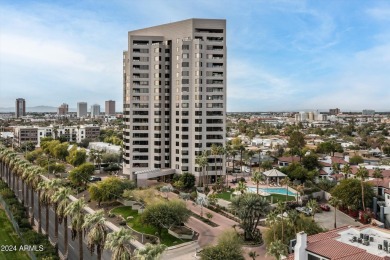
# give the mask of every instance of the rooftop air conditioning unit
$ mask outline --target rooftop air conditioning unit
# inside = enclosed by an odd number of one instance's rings
[[[378,250],[382,250],[382,245],[380,244],[378,244]]]

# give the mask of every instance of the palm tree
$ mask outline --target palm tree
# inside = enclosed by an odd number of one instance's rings
[[[234,174],[235,170],[235,158],[237,155],[237,151],[233,149],[231,152],[232,160],[232,168],[233,166],[232,171],[232,175]],[[237,173],[236,175],[236,180],[237,178]]]
[[[241,194],[245,194],[243,193],[247,190],[247,186],[245,182],[241,181],[237,184],[237,188],[236,186],[235,190],[241,192]]]
[[[226,154],[226,149],[221,145],[219,146],[218,147],[218,154],[220,157],[221,173],[221,177],[223,174],[223,170],[224,166],[223,168],[224,157]]]
[[[92,256],[96,245],[97,255],[97,260],[101,260],[102,254],[106,240],[107,234],[106,226],[105,225],[104,210],[99,210],[95,212],[96,213],[86,215],[85,217],[85,221],[82,227],[88,231],[87,238],[88,248],[90,251]]]
[[[267,215],[266,222],[267,226],[270,227],[277,223],[278,219],[277,213],[276,211],[272,211]],[[273,231],[274,233],[274,241],[276,238],[276,230],[274,227]]]
[[[45,228],[46,234],[49,234],[49,207],[52,202],[52,197],[56,190],[63,185],[63,180],[59,179],[51,179],[53,180],[45,181],[41,181],[38,185],[36,189],[40,191],[40,198],[39,196],[40,201],[46,208],[46,224]]]
[[[258,255],[256,251],[250,251],[248,254],[248,256],[252,258],[252,260],[255,260],[257,256],[261,256],[259,254]]]
[[[83,225],[85,221],[85,215],[84,208],[86,205],[84,198],[81,198],[77,200],[70,203],[66,208],[64,213],[67,215],[71,218],[71,237],[73,241],[78,235],[79,241],[79,260],[83,260]]]
[[[260,182],[264,181],[264,176],[259,171],[255,171],[252,176],[251,180],[256,183],[257,195],[259,192],[259,186]]]
[[[342,203],[342,201],[336,197],[331,197],[329,201],[329,204],[333,206],[334,208],[334,228],[337,228],[336,213],[338,208]]]
[[[348,174],[349,176],[352,172],[352,170],[349,164],[347,164],[343,166],[342,171],[341,171],[344,176],[345,180],[346,179],[348,178]]]
[[[131,230],[122,228],[118,231],[110,233],[107,235],[107,239],[105,245],[105,247],[111,250],[113,254],[111,259],[114,260],[122,260],[126,259],[130,260],[131,258],[131,253],[129,249],[126,245],[130,240],[134,239]]]
[[[65,253],[63,254],[67,255],[68,249],[68,234],[67,230],[68,226],[67,215],[64,210],[69,206],[70,202],[68,198],[69,195],[71,195],[71,190],[70,188],[60,187],[52,196],[52,201],[56,210],[55,211],[57,216],[58,222],[56,221],[55,233],[56,235],[54,236],[58,237],[58,223],[60,223],[61,224],[63,220],[64,222],[64,230],[66,230],[66,232],[64,232],[64,237]]]
[[[357,169],[356,177],[360,178],[361,186],[362,197],[362,201],[363,211],[367,210],[366,209],[365,207],[364,194],[364,186],[363,184],[366,178],[367,179],[369,176],[369,172],[365,167],[361,166],[360,165],[358,171]]]
[[[219,150],[217,145],[216,144],[212,144],[211,149],[211,154],[214,158],[214,170],[216,174],[215,174],[217,177],[217,161],[216,159],[219,154]]]
[[[280,260],[282,255],[285,256],[286,256],[288,252],[287,249],[287,245],[283,244],[284,243],[280,240],[276,240],[272,242],[271,242],[267,249],[267,253],[270,255],[274,256],[277,260]]]
[[[384,177],[382,173],[382,170],[378,168],[375,168],[375,169],[372,175],[373,178],[376,178],[377,188],[377,195],[379,195],[379,179],[383,180]]]
[[[34,190],[37,189],[38,184],[41,180],[41,176],[42,170],[39,166],[34,166],[31,172],[30,171],[27,177],[27,180],[30,186],[30,197],[31,201],[30,206],[32,210],[31,226],[32,225],[34,225]],[[42,208],[41,207],[39,198],[40,196],[40,190],[38,190],[38,201],[37,199],[38,207],[38,233],[41,233],[41,212]]]
[[[251,164],[252,160],[252,159],[255,153],[253,150],[248,150],[246,153],[247,161],[249,164],[249,171],[251,174],[252,162]]]
[[[261,158],[262,149],[257,149],[256,151],[258,154],[258,160],[259,170],[260,172]]]
[[[313,221],[314,221],[314,217],[318,210],[319,210],[319,206],[318,202],[314,199],[312,199],[308,201],[307,206],[307,207],[311,209],[311,213]]]
[[[300,214],[295,210],[289,210],[287,214],[288,214],[288,219],[287,217],[288,224],[294,228],[294,233],[297,233],[298,220],[300,219]]]
[[[281,180],[281,185],[286,185],[286,201],[288,201],[288,188],[291,183],[291,182],[290,178],[286,176],[286,177]]]
[[[137,260],[156,260],[160,259],[162,254],[165,250],[167,247],[167,246],[163,244],[159,244],[153,245],[149,243],[147,243],[143,249],[138,249],[135,251]]]
[[[243,167],[242,169],[243,165],[243,154],[245,150],[245,149],[244,145],[240,144],[237,148],[237,149],[240,153],[240,162],[241,172],[243,172]]]
[[[284,213],[286,210],[286,204],[284,202],[280,201],[278,201],[276,209],[276,212],[280,215],[281,219],[282,236],[282,239],[280,240],[284,241]]]
[[[198,182],[198,186],[205,185],[205,166],[206,168],[208,164],[207,159],[204,155],[204,153],[201,153],[203,154],[197,156],[195,160],[196,164],[198,164],[201,169],[201,177],[200,177]]]

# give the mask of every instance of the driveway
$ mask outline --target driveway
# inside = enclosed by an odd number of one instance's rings
[[[321,226],[326,229],[330,230],[334,228],[334,207],[333,207],[329,205],[331,209],[328,212],[324,211],[321,213],[317,213],[315,216],[315,221]],[[356,221],[351,217],[344,213],[338,210],[337,209],[336,216],[336,221],[337,227],[346,226],[362,226],[361,222]]]

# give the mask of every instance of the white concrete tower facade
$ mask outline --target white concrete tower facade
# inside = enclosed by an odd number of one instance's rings
[[[182,21],[128,32],[128,48],[124,53],[123,89],[124,99],[124,117],[127,126],[124,133],[125,150],[124,155],[124,172],[134,177],[134,172],[150,169],[174,169],[176,173],[190,172],[199,177],[202,169],[195,162],[196,158],[202,151],[209,150],[213,144],[225,146],[226,126],[226,20],[206,19],[190,19]],[[223,156],[209,156],[207,172],[211,176],[224,175],[226,171]]]

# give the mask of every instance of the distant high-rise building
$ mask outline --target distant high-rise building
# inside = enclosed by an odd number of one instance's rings
[[[64,115],[68,114],[68,104],[64,103],[58,107],[57,112],[58,115]]]
[[[109,101],[105,101],[105,115],[115,115],[115,101],[111,100],[107,100]]]
[[[157,171],[161,174],[192,172],[199,179],[202,175],[202,166],[198,164],[196,158],[213,145],[224,146],[226,139],[226,76],[227,65],[226,36],[226,20],[220,19],[190,19],[128,32],[128,45],[123,58],[124,66],[123,77],[124,105],[123,110],[126,127],[124,131],[124,165],[123,172],[130,175],[132,179],[137,177],[137,185],[143,185],[138,181],[148,177],[146,171]],[[224,156],[209,156],[207,169],[209,178],[213,183],[219,175],[224,175],[226,171]]]
[[[87,102],[78,102],[77,105],[77,117],[79,118],[83,117],[87,117]]]
[[[362,111],[362,115],[375,115],[375,110],[372,110],[366,109]]]
[[[329,114],[332,115],[338,115],[340,113],[340,109],[338,108],[334,108],[336,109],[329,109]]]
[[[99,116],[100,114],[100,105],[96,104],[95,104],[91,106],[91,118],[94,118]]]
[[[25,99],[21,98],[19,98],[17,99],[16,100],[15,113],[15,117],[18,118],[26,115],[26,104]]]

